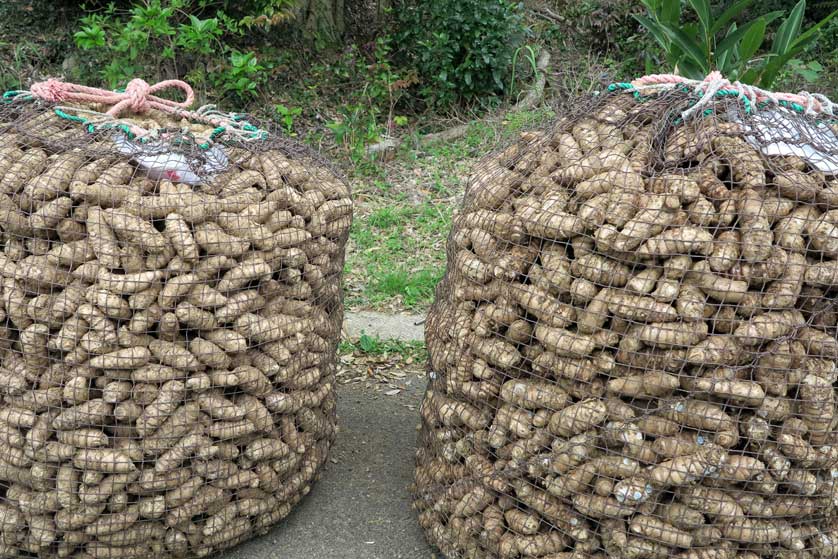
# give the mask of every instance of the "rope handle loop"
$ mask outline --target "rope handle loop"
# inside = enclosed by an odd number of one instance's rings
[[[212,104],[193,110],[189,110],[195,101],[194,89],[183,80],[165,80],[152,85],[136,77],[128,83],[124,90],[112,91],[51,79],[33,84],[28,91],[10,91],[3,94],[3,102],[9,103],[19,100],[39,99],[55,105],[54,110],[59,117],[85,124],[91,133],[102,128],[119,128],[128,135],[129,139],[138,138],[146,143],[155,133],[144,129],[129,121],[118,120],[122,114],[128,112],[140,114],[155,110],[183,119],[206,124],[214,127],[208,141],[198,145],[203,148],[208,148],[212,141],[225,134],[241,141],[261,140],[267,137],[268,133],[247,122],[244,114],[219,112]],[[181,102],[158,97],[155,93],[168,89],[176,89],[182,91],[185,97]],[[104,113],[74,106],[62,106],[62,103],[79,104],[97,104],[111,107]]]
[[[167,80],[151,85],[138,77],[130,81],[123,92],[117,92],[51,79],[33,84],[29,90],[33,95],[47,102],[56,103],[74,102],[112,105],[105,114],[116,118],[126,111],[142,114],[151,109],[178,116],[194,103],[195,97],[192,87],[182,80]],[[166,89],[180,89],[185,95],[185,101],[174,101],[159,97],[153,94]]]

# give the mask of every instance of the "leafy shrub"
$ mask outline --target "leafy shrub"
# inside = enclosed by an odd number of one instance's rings
[[[401,45],[408,64],[415,67],[421,81],[420,95],[429,102],[438,105],[449,105],[459,100],[501,93],[506,90],[514,53],[528,33],[523,21],[522,6],[505,0],[418,0],[404,6],[399,17],[399,30],[396,35],[396,43]]]
[[[565,76],[572,76],[569,80],[563,77],[561,86],[568,85],[567,92],[579,92],[578,84],[582,82],[597,83],[604,81],[618,81],[657,70],[662,53],[656,44],[646,40],[642,27],[632,16],[645,13],[645,9],[638,0],[545,0],[541,9],[536,8],[536,14],[541,14],[540,24],[551,26],[555,34],[551,46],[564,52],[560,72]]]
[[[233,18],[221,8],[228,2],[210,2],[206,0],[135,0],[122,9],[113,3],[80,19],[79,29],[74,35],[75,45],[87,53],[87,65],[110,87],[114,88],[137,76],[153,79],[171,78],[188,72],[189,80],[203,86],[202,80],[241,102],[255,95],[266,78],[265,69],[252,52],[243,53],[235,48],[235,40],[245,34],[247,25],[266,24],[260,17],[269,17],[263,13],[256,17],[242,15],[242,6],[259,5],[260,9],[287,4],[289,0],[253,0],[239,5]]]

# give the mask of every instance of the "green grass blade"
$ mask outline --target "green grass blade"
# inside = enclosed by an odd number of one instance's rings
[[[679,28],[674,28],[664,27],[664,30],[674,44],[678,46],[683,51],[687,58],[691,60],[695,66],[702,69],[705,74],[709,71],[709,60],[698,44],[683,31]]]

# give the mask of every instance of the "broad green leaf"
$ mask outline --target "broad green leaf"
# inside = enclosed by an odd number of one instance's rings
[[[776,33],[772,47],[772,52],[779,55],[786,53],[791,47],[794,41],[799,36],[806,4],[806,0],[799,0],[787,19],[781,24]]]
[[[787,63],[817,39],[818,33],[822,27],[838,14],[837,9],[815,25],[811,27],[794,39],[790,48],[785,52],[781,54],[775,52],[766,62],[761,71],[757,85],[764,88],[768,88],[772,85],[780,71]]]
[[[680,21],[681,4],[680,0],[662,0],[660,19],[662,23],[670,25],[678,25]]]
[[[804,65],[801,63],[797,64],[794,69],[796,73],[802,77],[808,82],[815,82],[819,77],[822,66],[818,62],[814,61]]]
[[[779,11],[775,11],[764,15],[757,19],[748,23],[741,28],[731,25],[727,35],[718,45],[716,49],[717,56],[729,49],[736,48],[739,42],[749,29],[759,21],[763,21],[766,27],[775,19],[783,13]]]
[[[724,75],[728,74],[736,61],[735,56],[732,56],[732,51],[729,49],[719,52],[717,48],[714,59],[715,69],[720,71]],[[737,29],[737,25],[734,21],[728,30],[727,35],[729,35]]]
[[[763,67],[756,85],[763,88],[770,88],[783,66],[796,55],[794,52],[787,52],[780,55],[773,55],[768,59]]]
[[[648,9],[651,14],[656,15],[658,10],[659,4],[659,0],[641,0],[641,3]]]
[[[690,59],[697,67],[701,68],[705,74],[709,72],[709,61],[697,44],[682,30],[678,28],[664,28],[664,30],[671,40],[675,44],[684,51],[685,56]]]
[[[690,58],[685,58],[680,61],[678,66],[679,74],[685,77],[692,79],[700,80],[704,78],[708,72],[695,64]]]
[[[709,1],[707,0],[689,0],[690,4],[696,13],[701,24],[702,28],[702,34],[704,37],[708,37],[711,26],[711,17]]]
[[[717,33],[729,22],[738,15],[755,0],[739,0],[732,5],[721,14],[714,22],[710,30],[711,35],[715,35]]]
[[[635,19],[649,31],[665,52],[668,51],[671,42],[664,30],[663,26],[647,17],[641,15],[633,14],[634,19]]]
[[[757,24],[762,25],[764,30],[767,23],[763,17],[761,17],[733,30],[716,46],[716,57],[720,56],[724,53],[731,51],[737,47],[747,33]]]
[[[767,23],[762,19],[756,21],[744,35],[740,44],[740,49],[738,55],[738,59],[744,61],[750,60],[762,44],[765,34]]]
[[[785,52],[781,54],[776,53],[767,60],[760,74],[758,86],[767,88],[771,86],[782,68],[792,59],[817,39],[818,33],[822,27],[838,14],[837,9],[815,25],[811,27],[797,37],[792,43],[791,47]]]
[[[737,78],[740,82],[748,84],[754,84],[758,77],[759,77],[760,71],[758,68],[753,68],[748,70]]]

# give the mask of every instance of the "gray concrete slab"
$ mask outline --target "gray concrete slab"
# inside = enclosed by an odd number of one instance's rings
[[[351,339],[356,339],[363,334],[384,339],[397,339],[405,341],[424,341],[424,315],[397,315],[368,311],[346,312],[343,326],[345,335]]]
[[[438,557],[425,541],[410,502],[408,487],[412,480],[414,451],[417,438],[418,408],[424,388],[424,381],[414,377],[405,382],[400,393],[390,396],[374,391],[360,383],[338,386],[340,434],[323,477],[292,513],[266,536],[245,543],[222,555],[219,559],[434,559]]]

